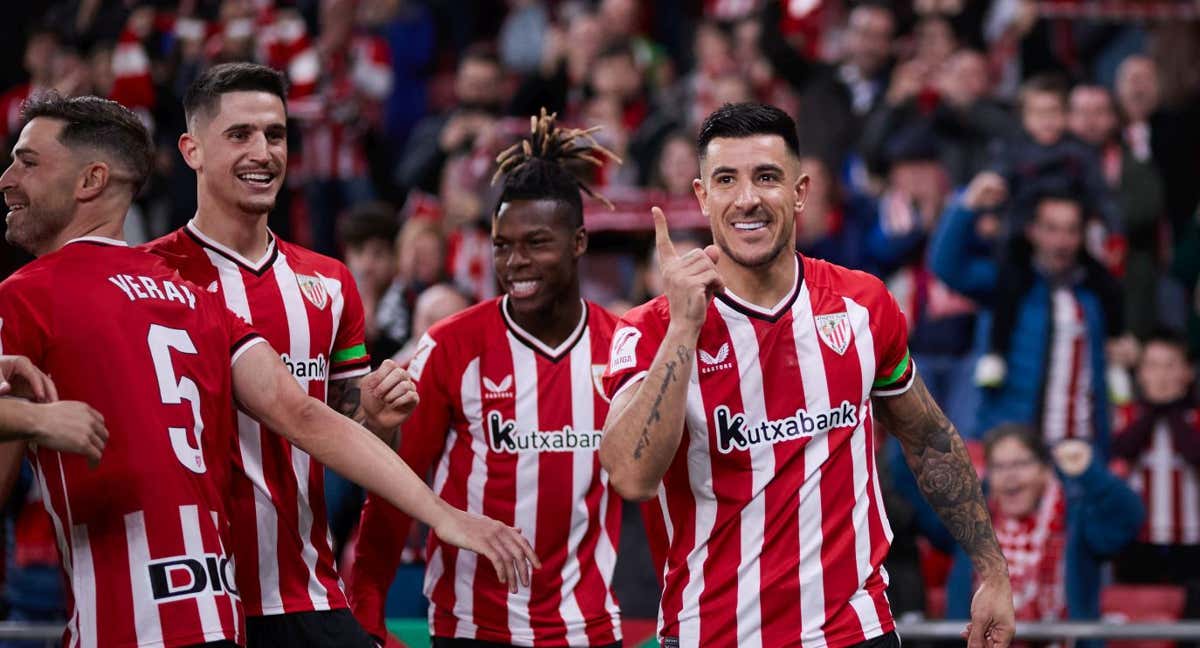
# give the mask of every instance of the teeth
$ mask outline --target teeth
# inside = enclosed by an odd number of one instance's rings
[[[743,231],[753,231],[765,227],[765,222],[741,222],[733,224],[734,228]]]
[[[517,297],[528,296],[534,292],[539,284],[539,281],[515,281],[511,283],[511,293]]]
[[[245,181],[267,183],[271,181],[273,176],[265,173],[248,173],[244,174],[241,174],[237,177]]]

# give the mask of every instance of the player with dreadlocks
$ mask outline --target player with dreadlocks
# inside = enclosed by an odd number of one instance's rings
[[[503,178],[503,189],[492,222],[495,273],[504,294],[439,322],[422,338],[409,370],[418,387],[421,402],[404,426],[399,453],[420,474],[436,464],[433,489],[451,504],[517,527],[532,544],[543,566],[534,572],[528,590],[500,582],[486,563],[430,536],[424,590],[430,601],[430,630],[434,648],[506,646],[620,646],[619,612],[611,588],[622,504],[601,469],[596,452],[608,407],[597,381],[607,363],[615,318],[597,305],[581,300],[577,265],[587,246],[581,192],[596,196],[570,169],[618,158],[592,140],[593,130],[563,129],[544,111],[532,120],[531,136],[499,154],[496,180]],[[357,557],[348,583],[352,608],[362,624],[381,641],[385,637],[384,603],[411,520],[379,499],[369,498],[363,510]]]

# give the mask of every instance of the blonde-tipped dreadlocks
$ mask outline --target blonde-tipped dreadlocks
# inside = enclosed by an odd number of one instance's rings
[[[539,116],[530,117],[531,136],[506,149],[497,156],[498,167],[492,179],[493,185],[504,176],[504,188],[500,200],[553,198],[562,200],[574,207],[580,224],[582,223],[582,201],[579,197],[579,190],[599,200],[612,209],[612,203],[597,193],[567,168],[575,162],[600,167],[604,157],[621,164],[621,158],[595,141],[592,134],[600,130],[600,126],[584,129],[564,129],[555,125],[556,113],[547,113],[543,107]]]

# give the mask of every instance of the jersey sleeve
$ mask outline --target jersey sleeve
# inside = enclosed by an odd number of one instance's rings
[[[368,373],[370,369],[370,358],[365,347],[365,330],[364,309],[356,283],[347,269],[343,266],[340,273],[341,291],[343,306],[330,357],[330,380],[336,380],[359,377]]]
[[[872,396],[895,396],[905,393],[912,385],[915,375],[915,366],[909,354],[907,332],[907,321],[897,302],[884,285],[876,280],[875,287],[878,294],[872,301],[870,317],[876,362],[876,372],[872,389]]]
[[[412,523],[412,517],[375,495],[369,493],[361,513],[356,556],[349,573],[348,590],[353,613],[366,630],[378,639],[387,638],[384,611],[387,593],[401,561],[401,554]],[[444,447],[454,405],[447,377],[453,374],[449,349],[427,333],[418,343],[418,350],[408,368],[416,384],[420,400],[412,415],[402,425],[398,454],[419,477],[427,478],[430,469]]]
[[[43,367],[50,327],[50,310],[39,303],[39,295],[49,293],[34,286],[28,281],[11,279],[0,284],[0,354],[27,356],[36,366]]]
[[[655,302],[632,310],[619,320],[614,330],[608,363],[602,381],[606,397],[611,401],[623,390],[635,384],[645,377],[666,333],[666,321],[658,315]]]
[[[211,307],[222,314],[230,350],[230,365],[234,365],[246,350],[259,343],[266,343],[265,339],[252,328],[246,321],[215,300],[210,300]]]

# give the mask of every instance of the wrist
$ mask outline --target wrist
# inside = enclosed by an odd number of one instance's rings
[[[39,405],[19,398],[10,399],[13,409],[15,425],[10,439],[17,440],[27,440],[37,442],[43,439],[47,431],[43,417],[39,416]]]
[[[667,331],[663,341],[671,340],[693,346],[697,340],[701,330],[703,322],[694,322],[684,318],[678,318],[672,317],[668,325]]]

